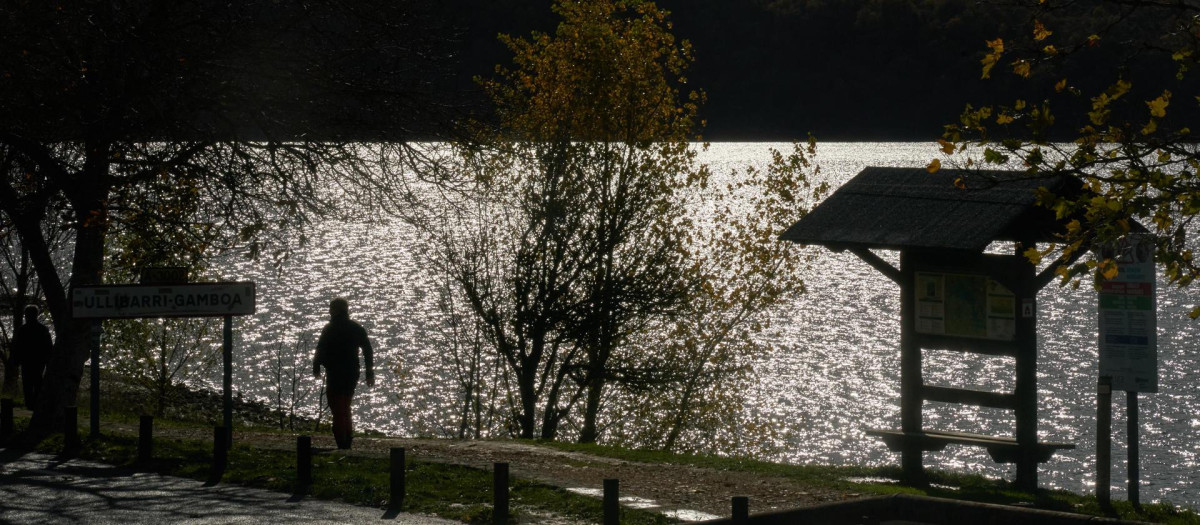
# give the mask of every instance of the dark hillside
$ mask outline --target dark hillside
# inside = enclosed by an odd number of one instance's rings
[[[1049,89],[1060,76],[1020,83],[1007,70],[1007,58],[988,81],[979,78],[987,39],[1029,35],[1034,15],[1010,5],[972,0],[875,0],[859,2],[820,0],[658,0],[659,5],[671,10],[676,34],[693,42],[696,58],[690,77],[693,87],[707,92],[705,137],[714,140],[785,140],[805,137],[810,132],[823,140],[929,140],[939,137],[945,124],[954,123],[967,102],[976,105],[1010,103],[1019,96],[1033,103],[1052,94]],[[553,31],[554,21],[549,0],[452,0],[445,5],[451,19],[461,26],[459,92],[472,92],[471,76],[489,75],[496,63],[506,63],[510,56],[494,38],[499,32],[525,36],[532,30]],[[1194,92],[1196,87],[1163,86],[1163,70],[1147,64],[1172,66],[1169,60],[1150,62],[1122,42],[1168,31],[1159,18],[1148,13],[1124,20],[1123,31],[1109,35],[1104,44],[1083,54],[1059,72],[1090,96],[1114,82],[1120,73],[1135,81],[1135,95],[1149,101],[1166,87],[1178,93]],[[1079,41],[1097,29],[1094,21],[1114,14],[1112,5],[1092,0],[1044,21],[1058,32],[1059,42]],[[1072,109],[1061,104],[1055,105],[1062,122],[1078,122],[1081,114],[1067,115]],[[1087,97],[1072,103],[1075,112],[1087,111]]]
[[[751,140],[804,138],[810,131],[823,139],[927,139],[940,135],[943,124],[953,121],[966,102],[985,96],[989,85],[979,81],[979,59],[983,56],[984,41],[998,31],[996,14],[965,0],[947,0],[935,8],[903,1],[859,2],[831,2],[815,7],[781,5],[777,2],[714,0],[663,0],[657,3],[671,11],[677,35],[693,42],[697,59],[691,74],[692,86],[707,92],[705,137],[715,140]],[[509,56],[493,36],[500,33],[526,35],[532,30],[553,30],[548,0],[457,0],[448,4],[463,25],[460,88],[469,92],[472,75],[488,75],[496,63],[504,63]]]

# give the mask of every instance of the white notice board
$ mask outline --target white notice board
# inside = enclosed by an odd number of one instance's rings
[[[75,318],[111,319],[116,318],[193,317],[239,315],[249,315],[255,312],[256,295],[255,282],[227,282],[223,283],[198,283],[175,285],[136,285],[80,286],[72,289],[72,311]]]

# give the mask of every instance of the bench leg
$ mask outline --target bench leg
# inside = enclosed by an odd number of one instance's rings
[[[1034,451],[1022,450],[1018,459],[1017,464],[1015,483],[1016,487],[1020,490],[1031,492],[1036,491],[1038,486],[1037,475],[1038,462]]]
[[[923,485],[927,483],[923,466],[923,452],[920,447],[912,444],[905,445],[901,453],[901,459],[902,473],[904,478],[903,482],[910,485]]]

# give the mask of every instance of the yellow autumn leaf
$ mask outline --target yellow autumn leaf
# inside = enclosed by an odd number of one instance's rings
[[[1166,116],[1166,108],[1168,107],[1171,96],[1171,92],[1165,89],[1162,95],[1151,101],[1146,102],[1152,116],[1160,118]]]
[[[1055,84],[1055,91],[1060,94],[1067,86],[1067,79],[1063,77],[1059,82]]]
[[[997,124],[1004,125],[1012,123],[1014,120],[1014,118],[1006,114],[998,115],[996,120]]]
[[[944,139],[938,139],[938,143],[942,152],[948,155],[953,154],[955,149],[955,145],[951,142]]]
[[[1022,253],[1032,264],[1036,265],[1040,263],[1043,255],[1037,248],[1028,248]]]
[[[1058,54],[1057,48],[1053,45],[1048,45],[1043,48],[1043,53],[1048,56],[1054,56]]]
[[[1087,38],[1087,44],[1090,48],[1098,45],[1101,39],[1100,35],[1092,34]]]
[[[941,169],[941,165],[940,160],[934,159],[927,165],[926,170],[928,173],[933,174],[937,172]]]
[[[1118,276],[1119,272],[1117,264],[1111,259],[1105,259],[1101,265],[1101,269],[1103,278],[1109,280],[1116,278]]]
[[[966,188],[965,180],[961,177],[957,177],[953,182],[956,188],[960,189],[961,190],[965,190]]]
[[[1141,133],[1144,135],[1149,135],[1155,133],[1157,130],[1157,124],[1156,120],[1152,119],[1142,128]]]
[[[1189,314],[1190,319],[1195,319],[1200,318],[1200,306],[1196,306]]]
[[[1028,78],[1031,73],[1031,65],[1028,61],[1024,60],[1019,60],[1012,63],[1013,69],[1013,73],[1024,78]]]
[[[986,41],[987,46],[990,50],[981,61],[982,66],[983,65],[981,78],[985,79],[990,77],[990,72],[994,66],[998,63],[1000,58],[1004,52],[1004,44],[1003,39],[998,38],[994,40]]]
[[[1053,34],[1053,32],[1046,29],[1043,23],[1039,20],[1035,20],[1034,25],[1033,34],[1035,41],[1041,41],[1047,38]]]

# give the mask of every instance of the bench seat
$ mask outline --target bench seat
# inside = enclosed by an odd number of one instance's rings
[[[923,451],[939,451],[949,444],[955,444],[984,447],[996,463],[1016,463],[1020,455],[1022,446],[1014,438],[959,432],[926,430],[921,432],[905,432],[897,430],[879,429],[867,429],[866,434],[881,438],[891,451],[899,452],[910,446],[914,446]],[[1044,442],[1035,444],[1037,462],[1042,463],[1049,461],[1053,454],[1059,450],[1076,448],[1074,444],[1066,443]]]

